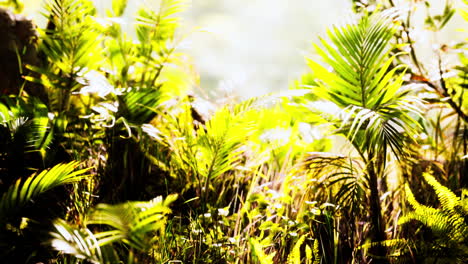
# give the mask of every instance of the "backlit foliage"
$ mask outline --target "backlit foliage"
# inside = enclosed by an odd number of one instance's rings
[[[89,0],[49,0],[44,2],[44,16],[48,22],[46,28],[38,29],[37,63],[18,62],[25,71],[15,90],[0,96],[0,258],[9,263],[265,263],[433,263],[466,262],[467,219],[466,188],[467,149],[466,62],[463,43],[441,46],[436,52],[437,63],[428,66],[415,49],[418,42],[413,39],[412,13],[416,8],[431,7],[428,1],[374,1],[353,1],[356,13],[344,23],[332,26],[314,47],[319,59],[306,59],[311,71],[294,84],[291,90],[241,101],[223,100],[214,103],[193,91],[199,80],[190,56],[183,52],[184,42],[192,36],[180,33],[181,13],[190,6],[187,0],[155,0],[137,9],[132,25],[135,31],[126,33],[122,20],[131,1],[113,0],[111,9],[101,15]],[[437,32],[446,27],[456,11],[448,1],[439,15],[428,14],[425,21],[428,31]],[[444,58],[450,51],[457,52],[457,66],[446,66]],[[7,1],[7,5],[21,10],[19,1]]]

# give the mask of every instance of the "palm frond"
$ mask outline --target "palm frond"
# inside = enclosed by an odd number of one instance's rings
[[[325,39],[320,39],[324,49],[316,45],[317,52],[321,55],[325,62],[333,68],[334,72],[330,72],[324,67],[313,61],[309,61],[312,70],[319,76],[326,74],[320,78],[320,84],[316,92],[337,103],[342,107],[346,107],[350,105],[357,105],[371,109],[375,109],[390,99],[399,88],[398,83],[394,84],[390,82],[397,68],[388,70],[394,58],[387,58],[390,49],[389,43],[396,29],[396,24],[392,22],[396,19],[397,14],[394,10],[381,14],[362,17],[358,22],[340,27],[335,27],[327,32],[332,44],[331,46]]]
[[[339,204],[342,206],[351,206],[356,210],[360,210],[362,205],[365,201],[367,185],[366,179],[364,176],[362,165],[359,161],[348,157],[326,153],[310,153],[300,165],[313,178],[322,183],[324,188],[332,188],[333,194],[329,198],[334,203]]]
[[[114,243],[122,243],[130,246],[127,259],[134,261],[132,253],[133,249],[143,253],[147,252],[161,236],[165,229],[167,216],[171,211],[168,206],[177,199],[177,195],[170,195],[164,199],[160,196],[150,201],[146,201],[128,202],[114,205],[104,204],[97,205],[89,214],[84,227],[75,227],[63,220],[57,219],[54,223],[55,230],[51,234],[52,238],[50,243],[54,249],[66,254],[95,263],[119,263],[115,248],[113,246]],[[92,232],[87,226],[93,226],[92,230],[98,229],[103,231]]]
[[[0,214],[3,216],[1,221],[5,221],[7,217],[11,216],[20,209],[28,202],[45,192],[60,185],[73,183],[75,183],[89,176],[84,173],[89,169],[74,170],[79,166],[80,162],[72,162],[64,164],[58,164],[52,168],[33,175],[24,180],[22,179],[18,179],[15,184],[10,186],[8,190],[3,194],[0,200]]]
[[[0,126],[4,126],[9,130],[10,138],[23,137],[23,141],[27,144],[24,146],[14,146],[15,149],[25,147],[25,151],[37,151],[44,152],[51,140],[51,134],[49,133],[49,125],[48,110],[46,106],[36,98],[30,98],[24,99],[20,98],[15,101],[11,98],[3,97],[0,100]],[[4,142],[7,141],[5,137]]]
[[[402,65],[391,68],[396,55],[390,56],[390,42],[396,30],[398,13],[394,10],[389,10],[371,15],[365,15],[356,22],[340,27],[336,26],[328,32],[329,41],[321,38],[322,48],[316,45],[317,51],[332,70],[325,67],[309,59],[309,65],[317,78],[317,86],[313,87],[313,92],[321,98],[329,101],[342,108],[340,115],[339,132],[344,133],[363,154],[370,145],[381,149],[388,145],[398,158],[405,153],[403,146],[406,136],[412,136],[417,132],[417,126],[414,117],[420,115],[420,100],[415,97],[409,96],[409,89],[402,89],[404,70],[400,73]]]
[[[152,9],[145,8],[139,10],[137,19],[138,25],[136,30],[139,41],[143,43],[156,40],[159,42],[163,42],[172,38],[173,38],[175,30],[179,24],[180,17],[175,15],[184,10],[187,5],[187,0],[160,0],[158,4]]]
[[[96,29],[95,23],[91,18],[95,15],[96,11],[91,1],[85,0],[48,0],[45,5],[43,14],[48,21],[48,27],[41,32],[41,42],[38,50],[45,60],[44,66],[37,66],[29,65],[28,68],[32,71],[37,73],[37,75],[30,75],[24,78],[29,81],[41,84],[47,92],[48,99],[50,110],[59,112],[71,109],[71,102],[72,92],[77,92],[82,85],[78,82],[79,76],[83,76],[86,72],[95,68],[101,63],[100,56],[101,50],[99,46],[99,35]]]
[[[150,122],[152,118],[156,116],[157,109],[160,105],[162,101],[163,97],[161,90],[157,89],[140,89],[138,90],[125,92],[122,96],[119,96],[119,115],[123,117],[128,121],[133,124],[142,124]]]
[[[235,123],[229,110],[225,108],[217,112],[206,124],[206,132],[203,128],[198,130],[198,138],[200,161],[207,161],[207,163],[200,166],[200,173],[208,179],[216,178],[225,172],[235,167],[236,163],[240,157],[241,151],[238,147],[241,145],[242,139],[245,136],[239,128],[239,124]]]
[[[48,12],[49,18],[54,28],[46,31],[44,43],[41,47],[49,59],[54,62],[56,66],[65,74],[78,73],[83,67],[90,67],[90,63],[96,62],[93,56],[94,51],[100,52],[97,48],[97,32],[93,31],[93,26],[89,18],[96,12],[94,7],[90,1],[76,0],[57,0],[53,1],[48,1],[45,8]]]
[[[125,11],[126,8],[128,4],[128,0],[113,0],[112,3],[112,11],[113,11],[115,16],[118,17],[122,16]]]
[[[311,92],[307,89],[295,89],[286,91],[270,93],[260,96],[250,98],[240,102],[233,105],[232,110],[233,114],[238,115],[250,110],[261,110],[276,105],[283,100],[290,99],[303,96]]]
[[[156,237],[157,232],[163,232],[166,222],[166,217],[171,211],[168,206],[177,199],[177,195],[170,195],[164,200],[160,196],[148,202],[129,202],[115,205],[99,204],[89,215],[86,224],[91,225],[95,224],[100,225],[106,225],[112,228],[111,230],[98,233],[95,236],[101,246],[118,241],[124,242],[133,248],[143,251],[147,250]]]
[[[105,263],[102,256],[101,248],[97,240],[89,229],[85,229],[81,230],[71,226],[65,221],[61,219],[54,220],[54,225],[55,231],[51,233],[52,237],[53,237],[50,242],[51,246],[56,250],[66,254],[72,255],[79,259],[85,259],[93,263],[98,264]]]

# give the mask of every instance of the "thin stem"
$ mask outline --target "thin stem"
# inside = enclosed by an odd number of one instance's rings
[[[413,63],[417,68],[419,72],[419,75],[425,75],[425,71],[420,63],[415,51],[414,44],[413,46],[413,41],[411,38],[409,29],[411,24],[411,17],[412,13],[411,12],[411,8],[409,8],[407,16],[406,24],[403,20],[402,23],[403,31],[404,31],[407,37],[407,43],[409,44],[410,48],[410,57]],[[390,3],[392,7],[395,7],[393,0],[389,0]]]
[[[468,123],[468,116],[461,108],[461,106],[456,103],[453,99],[448,92],[448,90],[445,79],[444,80],[443,75],[442,64],[440,55],[439,53],[438,58],[440,81],[440,87],[431,82],[427,80],[421,82],[427,85],[435,91],[444,101],[448,103],[455,112],[462,118],[464,122]]]

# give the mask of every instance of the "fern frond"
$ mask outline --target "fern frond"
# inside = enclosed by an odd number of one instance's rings
[[[426,172],[427,173],[423,173],[423,176],[427,183],[432,186],[437,195],[438,198],[443,210],[453,211],[455,207],[461,205],[461,201],[459,197],[458,197],[448,188],[440,184],[431,174]]]
[[[321,260],[319,249],[319,240],[317,239],[314,240],[313,249],[313,260],[314,258],[313,264],[320,264],[321,262],[320,258]]]
[[[394,249],[401,248],[406,246],[408,242],[406,239],[390,239],[385,241],[377,242],[366,243],[363,245],[359,247],[362,249],[368,249],[373,247],[382,245],[383,246]]]
[[[430,184],[435,188],[439,189],[438,195],[444,196],[446,198],[454,200],[450,201],[445,201],[445,206],[442,204],[442,209],[436,209],[422,205],[417,202],[408,186],[405,187],[408,200],[415,210],[400,218],[398,224],[404,224],[411,220],[417,220],[428,227],[437,234],[442,237],[447,237],[449,240],[460,241],[467,239],[466,234],[468,231],[468,226],[465,222],[464,218],[468,212],[458,212],[453,209],[458,205],[461,209],[460,199],[447,188],[443,186],[435,180],[436,179],[428,174],[424,176],[433,182]],[[452,204],[453,208],[445,207],[448,204]],[[444,192],[443,195],[439,193]]]
[[[407,249],[414,247],[411,242],[405,239],[390,239],[385,241],[377,242],[368,242],[360,246],[358,249],[368,250],[372,248],[379,247],[384,247],[388,249],[390,253],[386,256],[393,261],[391,263],[406,263],[405,260],[407,260]],[[378,257],[377,255],[373,257]]]
[[[253,256],[257,261],[257,263],[262,264],[274,264],[273,259],[276,254],[276,252],[274,252],[270,254],[265,253],[264,250],[265,244],[264,246],[265,240],[261,240],[263,241],[261,242],[254,238],[250,239],[251,248],[251,252]]]
[[[399,219],[398,224],[405,224],[412,220],[416,220],[431,229],[436,238],[432,241],[423,241],[420,246],[418,243],[412,246],[423,251],[425,256],[436,256],[441,258],[460,259],[468,259],[468,252],[466,244],[468,240],[468,225],[465,218],[468,216],[468,211],[464,210],[462,203],[463,200],[447,188],[439,183],[433,176],[426,172],[424,178],[434,189],[441,203],[441,208],[438,209],[422,205],[416,200],[408,185],[405,186],[407,199],[410,204],[415,210],[408,213]]]
[[[287,261],[288,264],[301,264],[301,251],[300,249],[305,240],[307,235],[302,235],[297,241],[294,246],[291,252],[289,253]]]
[[[403,224],[408,222],[411,220],[416,220],[428,227],[434,232],[439,235],[444,234],[448,234],[450,227],[449,220],[450,222],[450,217],[439,212],[430,213],[427,211],[419,211],[413,212],[408,213],[404,216],[399,219],[398,224]]]
[[[421,204],[417,201],[408,184],[407,185],[406,183],[405,188],[406,197],[408,201],[413,208],[418,211],[426,211],[432,213],[437,213],[437,210],[434,208],[429,207]]]

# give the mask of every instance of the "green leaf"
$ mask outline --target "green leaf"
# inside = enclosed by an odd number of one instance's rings
[[[113,11],[115,16],[118,17],[122,16],[124,13],[128,3],[128,0],[112,0],[112,9]]]
[[[267,240],[262,240],[261,242],[254,238],[250,238],[250,242],[252,249],[251,251],[253,255],[258,262],[256,263],[265,264],[273,264],[273,259],[276,254],[276,252],[274,252],[270,254],[265,253],[263,248],[265,247],[265,243],[267,243]]]
[[[166,217],[171,211],[168,206],[177,199],[177,195],[169,195],[164,201],[161,196],[147,202],[128,202],[116,205],[100,204],[88,215],[86,225],[106,225],[112,228],[111,230],[102,232],[95,235],[100,245],[104,245],[120,241],[138,250],[145,251],[151,247],[152,240],[155,234],[164,230],[166,223]]]
[[[61,185],[74,183],[90,176],[84,174],[89,170],[87,169],[74,170],[81,164],[77,162],[71,162],[64,164],[59,164],[50,169],[42,171],[27,178],[26,180],[18,179],[14,185],[10,186],[6,192],[2,196],[0,200],[0,215],[2,215],[0,222],[6,221],[8,217],[12,216],[28,202],[43,193],[51,189]]]

